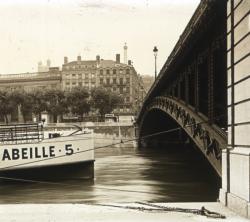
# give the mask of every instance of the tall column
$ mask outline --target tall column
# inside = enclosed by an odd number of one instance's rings
[[[247,67],[250,65],[250,47],[239,47],[234,44],[246,46],[250,44],[250,38],[249,36],[241,40],[238,36],[245,36],[249,31],[249,27],[244,25],[240,26],[244,19],[240,22],[239,18],[243,18],[246,14],[245,11],[250,11],[250,5],[248,0],[239,1],[229,0],[228,5],[229,10],[227,14],[229,15],[227,20],[228,24],[227,30],[229,34],[227,35],[228,47],[228,80],[229,84],[228,89],[228,148],[222,152],[222,187],[220,191],[220,201],[233,210],[244,216],[250,218],[250,135],[250,123],[249,125],[250,118],[249,114],[250,104],[250,80],[245,77],[249,74]],[[244,10],[233,10],[236,6],[240,8],[244,8]],[[235,24],[241,27],[241,29],[235,28]],[[249,16],[245,17],[248,21]],[[238,35],[234,35],[236,31]]]

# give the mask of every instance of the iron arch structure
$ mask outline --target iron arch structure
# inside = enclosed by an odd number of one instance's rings
[[[150,111],[154,109],[157,109],[162,111],[171,117],[189,136],[205,156],[219,175],[221,176],[221,150],[226,148],[227,144],[226,142],[227,140],[225,132],[215,124],[210,124],[208,118],[202,114],[197,114],[192,107],[187,107],[183,102],[178,100],[174,98],[166,97],[158,96],[160,97],[155,97],[153,101],[148,105],[146,111],[142,117],[141,128],[144,124],[144,120]],[[142,139],[148,135],[143,133],[143,129],[139,129],[139,139],[144,140]]]
[[[153,110],[160,110],[170,117],[183,129],[202,152],[218,174],[221,176],[221,152],[227,145],[227,67],[227,59],[226,55],[227,47],[226,36],[227,38],[226,28],[227,22],[226,6],[227,0],[222,0],[218,1],[214,0],[202,0],[181,36],[170,55],[167,59],[158,76],[148,93],[140,110],[137,117],[138,135],[142,140],[145,135],[145,120]],[[156,115],[154,118],[161,118]]]

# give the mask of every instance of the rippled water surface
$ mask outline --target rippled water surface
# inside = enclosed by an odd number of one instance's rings
[[[57,184],[18,183],[1,183],[0,190],[0,203],[70,203],[89,202],[93,203],[110,202],[130,202],[141,201],[162,202],[195,201],[215,201],[218,195],[218,191],[219,187],[218,178],[211,173],[211,169],[206,163],[201,155],[198,155],[196,151],[183,145],[175,149],[166,147],[146,149],[134,148],[132,144],[128,145],[123,144],[123,147],[113,147],[97,150],[95,154],[96,158],[95,165],[95,179],[90,181],[63,181]]]

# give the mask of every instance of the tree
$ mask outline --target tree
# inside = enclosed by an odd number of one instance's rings
[[[75,87],[71,91],[67,93],[67,102],[70,108],[70,110],[72,113],[80,116],[80,120],[81,122],[83,118],[83,114],[89,113],[90,109],[89,94],[87,90],[81,87]]]
[[[103,88],[97,88],[93,90],[92,90],[91,94],[93,106],[97,109],[102,118],[103,118],[105,114],[110,113],[123,101],[121,97],[122,96],[117,95],[112,92],[108,91]]]
[[[46,112],[47,110],[49,114],[53,115],[53,118],[54,122],[57,122],[58,116],[61,116],[69,111],[68,108],[67,99],[64,91],[57,89],[50,89],[45,92],[46,104]]]
[[[20,107],[24,122],[27,122],[29,118],[30,116],[31,118],[34,107],[34,98],[33,98],[31,93],[26,92],[22,92],[21,97],[22,95],[22,98],[20,102]]]
[[[31,108],[33,113],[38,116],[38,121],[41,121],[41,113],[45,111],[46,111],[47,104],[46,101],[45,92],[40,89],[36,89],[29,93],[30,98],[32,103],[32,107]]]
[[[16,106],[15,102],[11,99],[11,93],[5,90],[1,90],[0,93],[0,115],[2,115],[6,123],[8,124],[8,115],[12,113],[16,107]]]
[[[31,94],[28,93],[23,90],[15,90],[9,93],[9,99],[15,108],[15,109],[19,109],[19,107],[22,114],[24,122],[26,122],[31,115],[32,115],[32,111],[34,102],[32,97]]]

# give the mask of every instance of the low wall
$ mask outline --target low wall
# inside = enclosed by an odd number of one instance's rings
[[[117,122],[112,123],[106,122],[83,122],[79,123],[56,123],[46,124],[44,128],[52,130],[56,129],[60,130],[65,129],[73,129],[77,126],[84,128],[86,128],[93,129],[95,134],[99,134],[104,136],[107,137],[111,137],[130,138],[134,138],[135,136],[135,128],[133,124],[134,123],[128,122],[130,123],[124,122]]]

